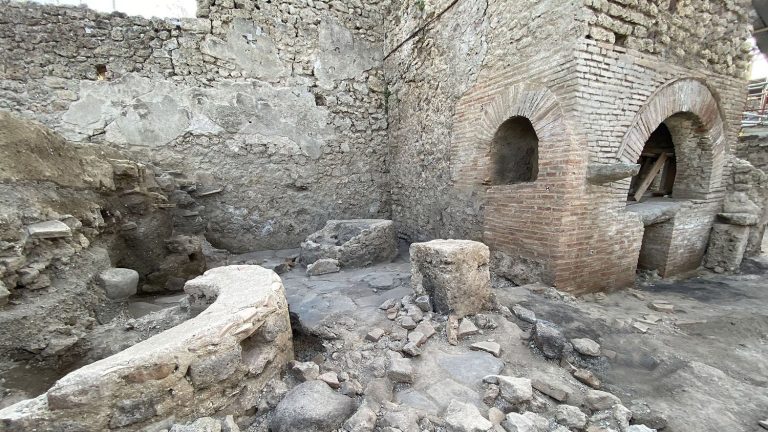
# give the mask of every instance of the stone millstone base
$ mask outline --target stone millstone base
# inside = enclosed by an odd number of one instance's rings
[[[461,317],[478,313],[484,308],[490,296],[489,248],[483,243],[466,240],[434,240],[426,243],[413,243],[410,248],[410,256],[412,268],[412,286],[417,296],[427,294],[431,296],[435,311],[444,314],[454,314]]]

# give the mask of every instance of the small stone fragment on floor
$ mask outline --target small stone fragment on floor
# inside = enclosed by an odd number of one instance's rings
[[[601,351],[598,343],[591,339],[587,338],[577,338],[571,340],[572,345],[577,352],[583,355],[595,357],[600,356]]]
[[[631,326],[642,333],[646,333],[649,329],[650,328],[646,325],[639,322],[634,322]]]
[[[403,346],[402,351],[412,357],[420,356],[422,352],[418,345],[414,342],[408,342]]]
[[[471,404],[461,402],[456,400],[452,400],[446,410],[444,418],[449,432],[484,432],[488,431],[493,427],[493,423],[482,416],[478,408]]]
[[[471,350],[488,352],[496,357],[500,357],[501,351],[501,347],[498,343],[490,341],[483,341],[481,342],[476,342],[469,346]]]
[[[320,375],[320,371],[319,367],[316,363],[312,362],[294,362],[291,368],[292,373],[301,381],[308,381],[316,379]]]
[[[342,429],[346,432],[370,432],[374,430],[377,417],[376,412],[364,403],[358,409],[343,425]]]
[[[339,272],[340,268],[338,260],[329,258],[324,258],[318,260],[311,264],[307,266],[307,270],[306,272],[308,276],[316,276],[333,273]]]
[[[338,377],[338,375],[334,372],[330,371],[319,375],[318,379],[326,383],[332,388],[337,389],[341,386]]]
[[[539,320],[533,326],[531,335],[535,345],[543,353],[546,358],[553,359],[559,359],[562,354],[567,342],[559,326],[547,321]]]
[[[657,432],[657,430],[656,429],[652,429],[646,426],[641,424],[642,425],[630,425],[626,430],[626,432]]]
[[[613,394],[598,390],[589,390],[586,395],[586,403],[587,407],[595,411],[607,410],[617,404],[621,404],[621,400]]]
[[[764,429],[768,430],[768,419],[757,422],[759,425],[760,426]]]
[[[564,383],[558,382],[554,377],[541,376],[543,377],[531,379],[533,388],[559,402],[565,402],[572,393],[573,389]]]
[[[533,391],[530,378],[519,378],[507,376],[498,376],[498,383],[500,390],[500,394],[503,399],[510,403],[515,404],[527,401],[533,397]]]
[[[469,318],[463,318],[459,324],[458,333],[458,338],[465,338],[469,336],[475,335],[479,333],[479,329],[475,325]]]
[[[384,336],[385,332],[383,329],[379,328],[374,328],[368,332],[365,338],[367,341],[376,342],[378,341]]]
[[[600,388],[601,383],[599,379],[591,371],[584,369],[577,369],[573,374],[574,377],[581,382],[595,389]]]
[[[432,310],[431,302],[430,301],[430,297],[427,295],[423,295],[416,297],[414,300],[414,304],[420,308],[423,312],[431,312]]]
[[[436,332],[433,325],[428,321],[424,320],[417,325],[414,331],[420,333],[425,337],[425,341],[432,337]]]
[[[585,414],[577,407],[569,405],[559,405],[555,414],[555,418],[558,423],[569,428],[582,429],[584,428],[587,422],[587,415]]]
[[[388,310],[394,307],[399,303],[396,299],[389,299],[385,301],[379,306],[379,309],[384,310]]]
[[[400,383],[413,383],[414,377],[414,369],[410,359],[404,358],[396,353],[390,353],[391,358],[389,370],[387,374],[392,381]]]
[[[407,330],[412,330],[416,328],[417,323],[409,316],[405,316],[398,318],[397,321],[401,327],[402,327]]]
[[[536,316],[534,312],[530,310],[519,304],[517,304],[512,307],[512,310],[516,317],[521,320],[532,324],[536,322]]]

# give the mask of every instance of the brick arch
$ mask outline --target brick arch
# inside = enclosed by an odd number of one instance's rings
[[[704,131],[707,147],[705,178],[706,187],[703,193],[708,193],[720,189],[726,148],[724,124],[717,100],[708,87],[700,80],[689,78],[672,81],[662,86],[651,96],[635,117],[624,137],[617,153],[617,159],[622,162],[635,163],[639,158],[645,144],[653,131],[664,121],[677,114],[686,114],[693,115]]]
[[[451,175],[455,185],[459,187],[476,187],[487,182],[492,170],[491,147],[496,132],[503,123],[512,117],[524,117],[530,121],[539,141],[539,163],[544,166],[558,159],[563,146],[571,147],[570,131],[563,119],[563,112],[556,97],[549,89],[525,84],[519,84],[506,87],[482,101],[471,101],[472,113],[457,111],[457,121],[454,126],[455,133],[451,148]],[[548,171],[540,172],[539,179],[547,177]]]

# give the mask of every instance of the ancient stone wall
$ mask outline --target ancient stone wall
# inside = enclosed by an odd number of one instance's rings
[[[616,0],[585,0],[589,10],[585,20],[589,25],[589,38],[657,56],[667,62],[684,66],[691,69],[706,68],[718,74],[741,77],[751,62],[750,45],[747,41],[751,34],[749,14],[751,3],[746,0],[716,0],[712,1],[692,0],[640,0],[636,1]]]
[[[143,160],[187,172],[196,172],[210,184],[202,200],[201,213],[209,219],[208,238],[218,246],[241,250],[296,246],[307,234],[320,228],[328,218],[389,216],[384,78],[381,66],[383,2],[322,2],[201,2],[200,19],[162,20],[99,14],[86,9],[3,2],[0,23],[0,42],[6,49],[0,74],[0,108],[38,119],[72,141],[100,143],[134,151]]]
[[[45,394],[0,410],[0,426],[4,430],[54,430],[61,429],[85,431],[163,429],[178,421],[188,421],[202,416],[234,414],[243,415],[246,410],[258,404],[262,389],[272,379],[277,377],[293,356],[290,322],[283,285],[276,273],[257,266],[232,266],[213,269],[188,283],[185,288],[193,308],[208,308],[196,317],[114,355],[76,370],[61,379]]]

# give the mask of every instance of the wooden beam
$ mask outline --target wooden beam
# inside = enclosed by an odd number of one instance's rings
[[[635,201],[640,202],[644,194],[655,178],[659,173],[664,166],[667,159],[667,155],[663,152],[656,161],[647,176],[642,182],[638,188],[634,196]]]

